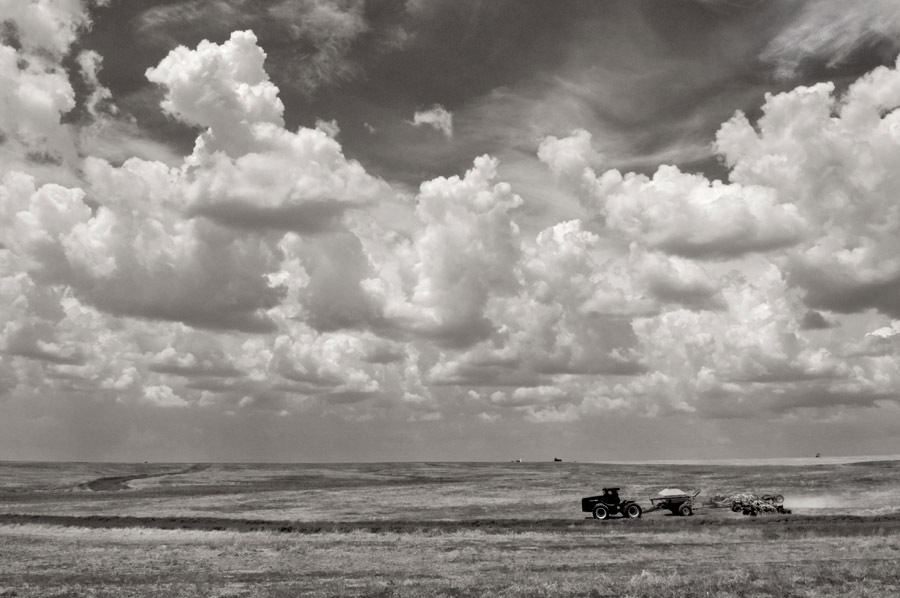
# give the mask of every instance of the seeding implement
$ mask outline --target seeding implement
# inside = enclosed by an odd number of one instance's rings
[[[790,514],[792,510],[784,508],[783,503],[785,498],[781,495],[775,495],[765,494],[758,497],[751,494],[749,495],[739,495],[736,497],[732,497],[731,510],[734,512],[740,512],[745,515],[756,516],[760,514]]]

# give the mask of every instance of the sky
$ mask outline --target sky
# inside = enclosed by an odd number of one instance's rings
[[[600,0],[593,2],[518,0],[0,0],[0,460],[289,462],[717,459],[900,454],[900,0]]]

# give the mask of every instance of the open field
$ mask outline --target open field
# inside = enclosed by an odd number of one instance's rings
[[[0,463],[0,596],[692,596],[897,596],[900,586],[900,460],[858,463],[739,466],[713,465],[619,465],[577,463],[282,465],[86,464]],[[700,509],[695,517],[681,518],[657,511],[637,520],[593,521],[580,512],[579,499],[606,485],[622,486],[621,494],[644,503],[662,487],[703,488],[700,498],[744,491],[782,493],[794,515],[751,518],[722,509]]]

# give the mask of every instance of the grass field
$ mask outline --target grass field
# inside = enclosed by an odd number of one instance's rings
[[[74,464],[0,463],[0,596],[585,596],[900,596],[900,460],[861,463],[746,466],[708,465],[618,465],[575,463],[287,465]],[[608,485],[621,486],[621,494],[648,505],[648,497],[663,487],[703,488],[700,498],[744,491],[782,493],[794,515],[751,518],[722,509],[702,508],[691,518],[674,517],[665,512],[649,513],[639,520],[594,521],[580,512],[580,498]]]

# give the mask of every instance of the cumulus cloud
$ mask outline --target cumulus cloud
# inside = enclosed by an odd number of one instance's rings
[[[886,339],[900,334],[900,321],[892,321],[890,326],[884,326],[866,334],[869,336]]]
[[[480,155],[465,173],[426,180],[414,192],[390,185],[344,153],[336,120],[288,131],[279,90],[266,73],[267,56],[254,32],[242,31],[223,42],[176,48],[145,74],[162,89],[164,112],[198,130],[195,147],[183,160],[78,158],[67,179],[51,181],[6,165],[0,191],[0,393],[34,398],[43,389],[90,394],[124,405],[242,413],[337,415],[357,422],[387,417],[406,424],[460,415],[481,421],[569,422],[615,412],[653,416],[677,413],[701,417],[781,417],[809,409],[876,408],[895,399],[900,378],[896,326],[900,270],[896,203],[900,86],[896,68],[876,69],[838,98],[828,83],[767,97],[757,123],[739,114],[722,126],[715,144],[731,174],[725,182],[664,165],[650,175],[605,169],[590,132],[577,128],[569,137],[546,137],[536,148],[544,187],[575,186],[583,203],[580,217],[520,229],[526,202],[504,178],[498,159]],[[15,7],[30,45],[0,47],[4,134],[23,147],[48,148],[72,132],[60,120],[75,99],[66,75],[51,58],[71,48],[70,32],[86,24],[74,12],[63,25],[29,26],[25,9]],[[303,39],[334,33],[338,47],[365,29],[358,5],[319,2],[271,5],[273,15],[311,17],[296,34]],[[88,87],[85,110],[99,119],[114,101],[97,77],[101,57],[85,51],[76,58]],[[439,106],[414,115],[414,122],[453,136],[452,113]],[[210,11],[198,2],[158,8],[176,10]],[[217,9],[258,10],[246,3],[228,2]],[[846,326],[842,313],[855,313],[860,320]],[[24,48],[34,53],[35,62],[22,63]],[[857,330],[873,331],[861,340],[852,338]]]
[[[211,151],[206,146],[198,147],[188,171],[190,211],[227,226],[250,229],[269,229],[307,233],[331,231],[337,229],[346,210],[360,208],[390,194],[385,182],[369,175],[357,161],[345,159],[340,144],[322,130],[301,128],[295,134],[276,126],[260,125],[253,128],[249,142],[252,148],[235,157]]]
[[[509,213],[523,201],[503,182],[493,184],[499,162],[485,155],[475,159],[473,167],[463,176],[439,177],[422,184],[417,199],[416,215],[421,223],[421,229],[412,240],[397,239],[394,252],[380,256],[383,261],[373,264],[379,276],[362,281],[366,292],[378,304],[385,318],[400,329],[428,336],[441,344],[452,346],[466,346],[489,335],[494,326],[484,312],[492,296],[509,294],[515,291],[518,281],[509,266],[518,260],[520,249],[517,227]]]
[[[148,78],[166,87],[163,109],[186,122],[207,127],[186,165],[190,211],[229,227],[310,233],[335,229],[346,209],[358,207],[390,193],[384,183],[366,173],[359,163],[345,158],[340,145],[334,138],[337,130],[336,123],[314,129],[301,128],[295,133],[283,129],[283,105],[263,66],[265,55],[252,32],[236,32],[223,45],[201,42],[195,51],[177,47],[158,66],[147,71]]]
[[[582,129],[574,130],[571,136],[560,139],[554,136],[548,136],[541,141],[538,148],[538,158],[547,165],[556,176],[580,177],[586,166],[593,166],[600,161],[601,155],[592,147],[592,137],[591,133]]]
[[[186,123],[208,128],[213,149],[221,148],[232,156],[245,149],[252,124],[269,123],[282,126],[284,106],[278,96],[278,89],[271,83],[263,67],[266,54],[257,44],[257,37],[251,31],[233,32],[230,39],[220,45],[203,40],[194,51],[179,45],[158,66],[147,69],[146,76],[151,81],[165,86],[166,92],[162,107],[168,113]]]
[[[644,252],[633,248],[631,259],[632,267],[636,273],[636,282],[644,288],[648,294],[660,302],[679,305],[689,308],[700,309],[721,309],[725,306],[720,291],[720,283],[699,263],[675,256],[669,256],[658,253]]]
[[[187,407],[189,403],[177,395],[170,386],[162,385],[148,386],[144,389],[143,401],[156,407],[167,408],[176,408]]]
[[[665,385],[655,387],[655,391],[667,395],[670,408],[678,410],[713,409],[702,397],[724,396],[739,397],[751,403],[773,393],[773,388],[803,386],[815,381],[835,381],[850,376],[850,370],[826,348],[817,347],[800,334],[794,314],[798,307],[786,291],[786,283],[776,266],[770,266],[750,280],[735,279],[721,292],[728,308],[716,311],[670,311],[657,317],[635,320],[635,329],[654,382],[665,381]]]
[[[641,296],[625,273],[616,271],[622,262],[598,260],[597,249],[599,237],[583,229],[581,221],[569,221],[542,231],[532,243],[524,243],[522,261],[516,267],[520,281],[519,292],[489,302],[487,310],[496,332],[455,357],[448,356],[429,371],[430,378],[434,383],[526,388],[561,383],[564,376],[630,376],[644,371],[639,356],[634,352],[635,340],[629,317],[652,307],[653,302]],[[567,393],[576,396],[583,388]]]
[[[191,378],[203,377],[222,378],[243,377],[246,373],[234,365],[233,361],[225,352],[221,342],[214,336],[194,331],[178,334],[169,346],[155,354],[149,361],[148,371]]]
[[[197,50],[176,49],[147,75],[167,86],[164,108],[189,122],[209,127],[199,137],[196,149],[180,169],[134,158],[117,168],[102,160],[88,159],[84,167],[86,186],[96,205],[87,205],[85,190],[48,186],[39,188],[24,175],[6,183],[7,210],[25,223],[10,234],[11,249],[37,257],[34,267],[50,280],[70,285],[81,298],[110,313],[183,322],[203,328],[263,332],[276,330],[268,311],[282,303],[286,290],[277,277],[285,250],[278,242],[286,230],[309,234],[338,230],[344,210],[360,207],[389,192],[386,184],[368,175],[358,163],[344,158],[339,144],[322,130],[302,128],[293,134],[280,126],[282,106],[262,67],[264,56],[251,33],[236,33],[224,44],[201,43]],[[321,306],[312,315],[333,307],[341,267],[322,268],[339,247],[318,251],[309,243],[302,259],[311,273],[307,304]],[[325,330],[347,324],[344,319],[330,320],[317,320]]]
[[[401,47],[405,34],[400,24],[383,29],[370,27],[363,2],[338,0],[290,0],[262,3],[245,0],[221,0],[214,2],[191,0],[152,7],[140,14],[136,21],[143,39],[167,48],[194,37],[198,32],[211,38],[222,38],[238,28],[251,27],[260,37],[263,43],[275,46],[278,50],[272,57],[275,71],[282,75],[282,84],[311,96],[321,88],[354,79],[361,74],[355,46],[363,36],[374,42],[369,51],[381,53]]]
[[[184,198],[178,174],[161,164],[132,160],[117,169],[102,161],[88,161],[87,176],[92,194],[102,199],[100,209],[73,228],[62,242],[70,267],[59,275],[94,305],[117,314],[185,322],[200,327],[261,331],[272,330],[274,326],[264,311],[280,303],[284,290],[269,284],[263,274],[278,270],[278,253],[273,241],[251,235],[238,236],[228,230],[203,220],[186,220],[179,212]]]
[[[62,64],[63,58],[75,40],[78,31],[89,24],[86,6],[79,0],[22,2],[3,0],[0,4],[0,12],[3,16],[3,32],[0,36],[0,158],[0,173],[16,170],[42,171],[55,168],[63,162],[72,167],[75,157],[75,146],[71,129],[62,123],[62,116],[75,107],[75,93]]]
[[[38,60],[27,60],[23,63],[18,51],[8,46],[0,46],[0,95],[2,106],[0,113],[0,126],[6,136],[20,141],[29,148],[52,147],[54,142],[62,134],[60,120],[61,115],[72,109],[75,105],[74,92],[65,73],[59,69],[53,68],[48,72],[46,62]]]
[[[62,58],[76,38],[78,31],[90,23],[85,3],[81,0],[38,0],[25,2],[18,0],[0,0],[0,11],[5,21],[13,24],[16,41],[26,53],[48,52],[55,59]]]
[[[437,104],[430,109],[415,112],[412,123],[416,126],[427,125],[441,132],[448,138],[452,138],[453,134],[453,117],[452,113],[446,110],[443,106]]]
[[[39,321],[35,322],[21,321],[10,322],[3,332],[6,342],[6,352],[11,355],[18,356],[59,365],[82,365],[85,361],[85,356],[78,345],[67,345],[56,342],[55,334],[48,322]]]
[[[764,186],[745,186],[706,180],[704,176],[684,173],[674,166],[661,166],[652,177],[630,173],[623,176],[616,171],[607,171],[599,180],[598,193],[604,203],[608,225],[651,248],[690,258],[710,258],[733,257],[753,251],[765,251],[793,245],[802,238],[805,222],[794,205],[781,202],[775,189]]]
[[[307,280],[297,297],[298,316],[315,329],[321,331],[331,331],[349,328],[361,329],[379,324],[381,317],[376,305],[364,291],[364,283],[371,275],[370,267],[358,238],[348,231],[318,236],[314,239],[288,238],[281,243],[287,257],[295,256],[302,267]]]
[[[900,289],[900,263],[898,259],[898,219],[894,207],[900,172],[895,166],[900,150],[900,75],[896,66],[877,68],[850,86],[843,98],[835,97],[832,84],[819,84],[768,97],[756,128],[740,113],[720,129],[716,143],[731,168],[731,178],[740,185],[765,185],[776,190],[781,197],[790,198],[803,218],[816,232],[790,250],[787,272],[792,283],[803,289],[810,308],[849,313],[875,308],[890,316],[897,316],[897,294]]]
[[[31,256],[29,269],[49,281],[70,285],[81,298],[110,313],[185,322],[198,327],[264,332],[275,328],[265,311],[279,304],[285,291],[264,276],[279,270],[278,236],[265,236],[265,230],[313,232],[334,227],[344,207],[361,205],[383,190],[384,184],[368,176],[358,164],[344,159],[338,144],[321,131],[304,129],[292,134],[280,127],[281,103],[262,69],[263,56],[251,34],[237,33],[223,45],[202,43],[197,51],[177,48],[149,75],[169,86],[164,108],[188,121],[210,127],[200,138],[196,152],[180,169],[133,158],[117,169],[103,160],[87,159],[84,169],[86,185],[95,205],[88,206],[85,191],[52,185],[39,186],[28,175],[11,175],[3,182],[4,206],[11,226],[6,245],[20,256]]]

